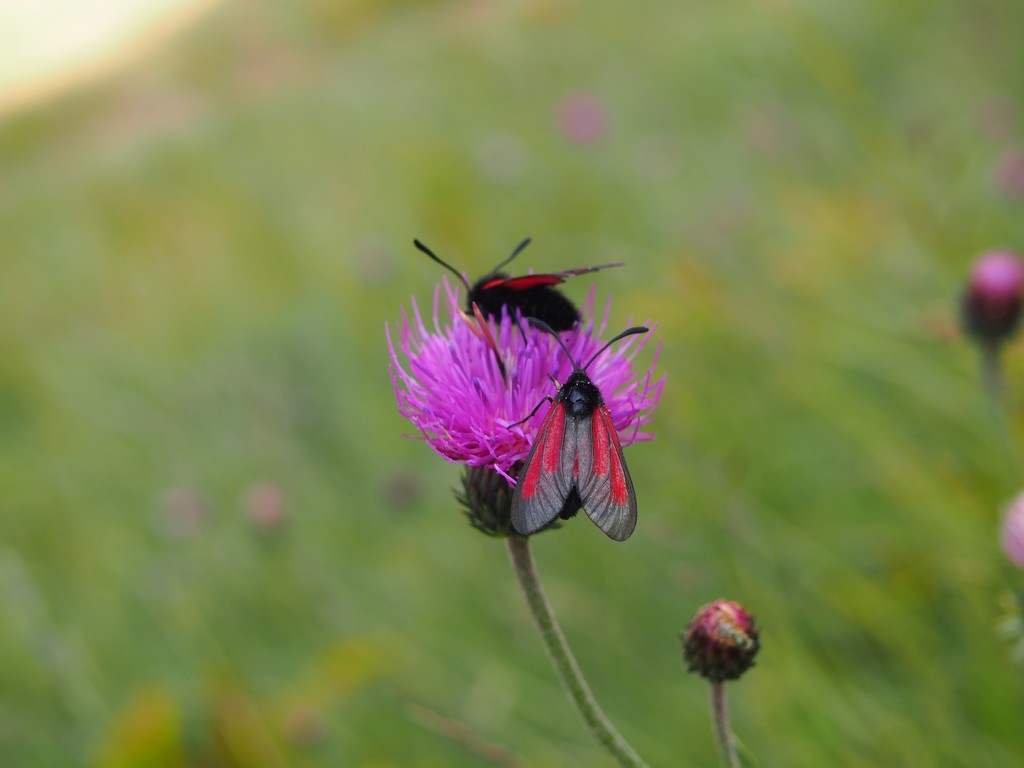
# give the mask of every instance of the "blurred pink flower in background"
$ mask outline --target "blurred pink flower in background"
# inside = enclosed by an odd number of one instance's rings
[[[997,190],[1006,197],[1017,198],[1024,197],[1024,151],[1014,148],[1003,152],[997,160],[994,171],[994,183]]]
[[[261,482],[249,488],[243,501],[243,506],[246,515],[252,524],[261,532],[268,533],[278,530],[284,524],[286,515],[286,502],[283,490],[276,484],[269,482]]]
[[[992,251],[984,254],[977,259],[972,267],[962,308],[964,325],[967,332],[979,342],[996,343],[1003,341],[1015,331],[1019,320],[1024,282],[1024,263],[1017,254],[1007,251]]]
[[[584,92],[576,92],[565,97],[558,106],[558,125],[564,136],[574,143],[585,144],[592,144],[600,141],[606,137],[609,127],[608,112],[603,102],[592,94]]]
[[[1003,525],[1001,537],[1003,549],[1010,561],[1020,568],[1024,569],[1024,492],[1016,497],[1008,507]]]

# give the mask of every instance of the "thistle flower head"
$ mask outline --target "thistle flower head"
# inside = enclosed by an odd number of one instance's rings
[[[760,646],[759,633],[752,614],[737,602],[721,599],[700,608],[681,637],[684,657],[691,671],[695,671],[713,683],[736,679],[752,666]]]
[[[1021,302],[1024,295],[1024,263],[1016,254],[1005,251],[993,251],[983,255],[973,264],[962,306],[962,315],[965,331],[980,342],[994,344],[1005,340],[1015,332],[1020,318]]]
[[[436,289],[429,322],[425,320],[415,300],[396,326],[386,328],[391,357],[390,370],[401,415],[408,418],[429,446],[446,460],[494,470],[511,485],[519,463],[525,460],[546,413],[541,401],[557,393],[551,377],[561,383],[574,368],[556,340],[503,310],[499,319],[467,318],[460,310],[460,290],[445,279]],[[634,369],[633,360],[646,343],[647,336],[631,336],[600,355],[589,367],[588,374],[601,391],[623,446],[654,437],[641,429],[650,422],[662,391],[663,379],[654,380],[654,361],[647,369]],[[583,365],[602,347],[609,306],[599,324],[595,322],[593,290],[582,307],[580,324],[561,336],[576,363]]]

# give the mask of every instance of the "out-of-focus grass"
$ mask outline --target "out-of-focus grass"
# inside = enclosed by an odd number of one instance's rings
[[[993,187],[993,165],[1022,139],[1017,115],[1024,71],[1013,65],[1024,9],[1005,3],[907,2],[585,3],[324,3],[296,4],[233,3],[189,36],[110,83],[0,125],[0,228],[4,242],[0,318],[0,761],[5,765],[479,765],[485,760],[447,719],[531,765],[607,765],[564,700],[514,587],[502,546],[466,526],[449,492],[458,474],[414,440],[395,412],[382,329],[412,293],[427,302],[440,271],[410,247],[416,235],[473,275],[490,267],[526,234],[536,238],[523,263],[545,270],[625,259],[630,267],[594,279],[614,295],[613,328],[631,317],[657,319],[668,380],[654,442],[628,449],[642,520],[631,541],[617,546],[581,520],[535,540],[536,555],[557,612],[600,701],[652,765],[709,765],[715,760],[702,681],[684,674],[676,636],[697,605],[723,595],[741,600],[760,617],[764,646],[757,668],[732,688],[734,727],[759,765],[1013,765],[1024,759],[1022,674],[995,633],[1002,593],[1021,584],[996,547],[999,506],[1019,488],[1019,411],[1004,425],[981,396],[970,348],[955,334],[954,305],[970,257],[988,247],[1019,246],[1020,201]],[[608,111],[609,134],[597,144],[573,144],[557,129],[558,104],[575,91],[594,93]],[[284,525],[265,532],[249,518],[253,494],[270,484],[284,495]],[[1007,354],[1011,387],[1021,380],[1020,348]]]

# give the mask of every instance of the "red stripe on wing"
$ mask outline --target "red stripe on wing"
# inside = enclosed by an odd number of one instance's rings
[[[620,449],[611,453],[612,472],[611,473],[611,497],[614,504],[622,506],[627,504],[629,496],[623,466],[623,457]]]
[[[565,277],[557,274],[538,274],[509,278],[500,278],[489,281],[481,287],[485,290],[497,287],[507,288],[511,290],[526,290],[541,286],[547,286],[559,284],[565,282]]]
[[[529,457],[525,475],[522,480],[521,496],[525,500],[531,498],[536,492],[542,471],[551,472],[557,467],[560,460],[561,445],[564,428],[565,413],[563,404],[555,402],[548,413],[537,436],[533,452]]]
[[[610,466],[608,430],[604,422],[604,414],[600,413],[598,418],[592,418],[593,459],[592,466],[593,473],[602,477],[608,474]]]
[[[593,419],[593,428],[594,450],[593,471],[601,477],[611,472],[610,483],[611,499],[613,503],[620,506],[627,504],[629,496],[624,467],[624,460],[618,435],[607,407],[602,405],[598,408],[599,418]]]
[[[556,273],[549,273],[526,275],[508,278],[504,277],[495,278],[483,284],[480,289],[485,290],[501,287],[513,290],[528,290],[536,287],[557,285],[565,282],[567,278],[586,274],[608,268],[623,266],[623,263],[612,263],[597,266],[576,268]]]
[[[545,473],[554,473],[560,468],[562,443],[564,433],[565,411],[564,405],[556,401],[552,406],[551,411],[544,427],[538,439],[542,439],[544,443],[543,468]]]

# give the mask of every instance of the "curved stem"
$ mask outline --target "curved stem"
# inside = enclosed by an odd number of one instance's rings
[[[726,768],[741,768],[730,726],[726,692],[724,682],[711,682],[710,691],[712,718],[719,754],[720,764]]]
[[[1006,394],[999,346],[995,343],[986,343],[981,346],[980,353],[980,365],[982,381],[987,394],[996,408],[1000,411],[1000,415],[1004,415],[1006,403]]]
[[[513,535],[507,538],[507,545],[513,567],[543,641],[560,680],[568,695],[598,742],[623,766],[631,768],[647,768],[645,764],[616,730],[597,703],[572,654],[544,593],[535,568],[527,538]]]
[[[1007,450],[1007,457],[1015,468],[1020,465],[1021,460],[1011,423],[1010,397],[1006,387],[1000,348],[997,343],[983,343],[979,350],[979,364],[982,382],[996,424]]]

